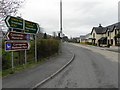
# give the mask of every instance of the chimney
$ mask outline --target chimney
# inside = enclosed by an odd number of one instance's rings
[[[100,27],[102,27],[100,23],[99,26]]]

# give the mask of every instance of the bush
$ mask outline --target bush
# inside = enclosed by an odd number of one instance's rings
[[[4,52],[3,50],[2,54],[3,52],[2,57],[2,67],[3,71],[5,69],[11,68],[11,57],[10,59],[11,55],[10,54],[12,53]]]
[[[58,53],[59,49],[59,43],[61,43],[57,40],[53,39],[40,39],[42,40],[38,40],[37,43],[37,50],[38,58],[42,58],[50,56],[56,53]]]

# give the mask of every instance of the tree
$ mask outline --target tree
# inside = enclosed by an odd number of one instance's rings
[[[0,30],[3,30],[5,28],[5,24],[4,20],[7,15],[12,15],[13,16],[17,15],[18,11],[18,10],[21,6],[24,1],[25,0],[4,0],[0,1]]]
[[[44,33],[44,37],[42,38],[47,39],[47,35],[48,34]]]

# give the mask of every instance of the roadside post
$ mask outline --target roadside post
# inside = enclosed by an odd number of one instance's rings
[[[37,38],[35,34],[35,62],[37,62]]]
[[[13,51],[11,52],[12,60],[12,72],[14,72],[14,58]]]
[[[25,64],[27,64],[27,54],[25,49]]]
[[[12,74],[14,71],[14,55],[12,50],[11,54],[12,52]],[[12,30],[13,30],[13,29],[12,28]]]

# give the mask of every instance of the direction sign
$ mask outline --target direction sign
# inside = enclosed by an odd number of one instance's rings
[[[23,28],[24,24],[23,26],[24,22],[23,24],[24,20],[21,18],[19,18],[11,16],[7,16],[5,20],[5,22],[7,26],[7,27],[16,29],[20,29],[24,30],[24,26]]]
[[[36,34],[37,33],[39,29],[39,25],[36,23],[28,21],[25,20],[25,33],[31,33]]]
[[[7,39],[10,40],[30,40],[30,34],[19,33],[15,32],[8,32],[7,35]]]
[[[5,44],[5,51],[16,51],[25,50],[29,50],[30,46],[31,45],[27,42],[10,42],[6,41]]]

